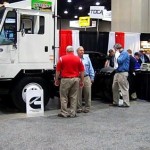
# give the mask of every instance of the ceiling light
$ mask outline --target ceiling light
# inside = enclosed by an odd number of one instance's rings
[[[71,3],[73,1],[71,0],[67,0],[68,3]]]
[[[82,6],[79,6],[78,9],[81,10],[83,9]]]
[[[64,14],[68,14],[68,11],[66,10],[65,9]]]
[[[100,6],[100,2],[99,2],[94,3],[98,6],[99,4]]]
[[[74,18],[78,18],[77,14],[76,16],[75,14]]]

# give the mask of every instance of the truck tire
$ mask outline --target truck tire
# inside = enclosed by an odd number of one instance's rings
[[[46,106],[49,100],[49,89],[47,84],[45,80],[40,77],[25,77],[21,79],[15,86],[12,91],[12,99],[15,105],[20,111],[25,112],[26,110],[26,101],[25,97],[26,95],[26,91],[29,90],[35,89],[36,90],[43,89],[44,95],[44,106]]]

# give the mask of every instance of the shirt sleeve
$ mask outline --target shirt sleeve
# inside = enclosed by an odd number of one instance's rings
[[[80,60],[79,67],[79,71],[82,72],[85,70],[84,67],[84,66],[81,59]]]
[[[61,63],[62,65],[61,60],[60,58],[56,66],[56,71],[61,71]]]
[[[117,60],[118,64],[122,64],[129,56],[128,53],[124,52],[122,52],[118,58]]]
[[[91,61],[89,57],[88,56],[89,66],[89,75],[92,81],[93,79],[94,81],[95,74]]]

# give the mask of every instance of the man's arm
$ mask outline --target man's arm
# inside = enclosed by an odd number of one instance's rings
[[[60,82],[59,80],[60,72],[61,71],[56,71],[56,73],[54,81],[55,86],[59,86]]]
[[[80,87],[83,87],[84,85],[84,72],[83,70],[80,74]]]
[[[105,67],[109,67],[109,60],[106,60],[104,66]]]
[[[56,67],[56,72],[55,76],[54,81],[55,86],[59,86],[60,82],[59,79],[61,67],[61,61],[59,60]]]
[[[91,81],[92,82],[94,82],[95,73],[90,59],[89,57],[89,62],[90,66],[89,69],[89,73]]]

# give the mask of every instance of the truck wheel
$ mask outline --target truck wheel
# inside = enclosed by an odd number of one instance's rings
[[[36,90],[43,89],[44,95],[44,106],[46,106],[49,100],[49,90],[48,85],[47,85],[45,80],[39,77],[25,77],[19,81],[15,86],[12,91],[12,98],[14,103],[18,109],[24,112],[26,111],[26,98],[25,100],[26,92],[29,90]]]

